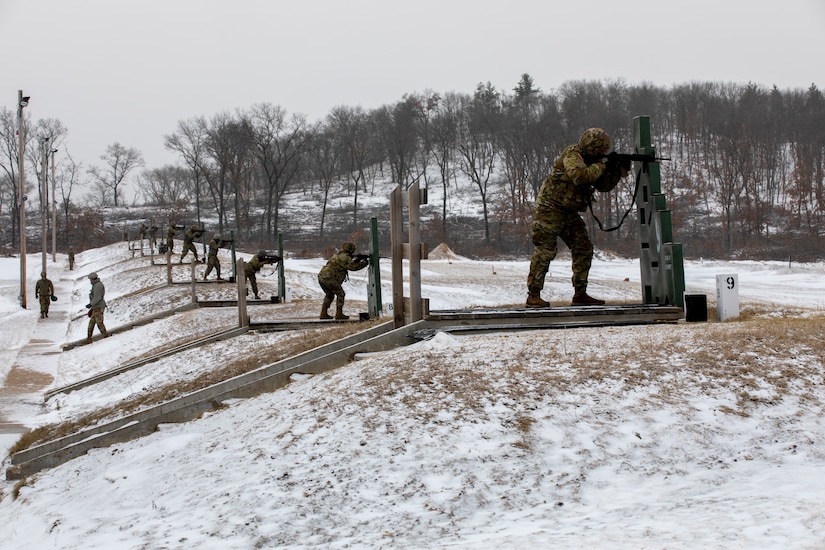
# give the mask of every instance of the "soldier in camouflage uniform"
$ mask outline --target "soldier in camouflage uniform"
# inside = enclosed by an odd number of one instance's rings
[[[195,240],[201,237],[202,232],[197,225],[192,225],[184,234],[182,254],[179,263],[181,263],[189,251],[191,251],[195,258],[195,263],[200,263],[196,247],[194,245]]]
[[[102,335],[107,338],[110,335],[104,324],[104,312],[106,307],[106,303],[104,299],[105,293],[105,287],[96,272],[88,275],[92,286],[89,295],[89,303],[85,307],[91,310],[89,311],[90,320],[88,326],[86,343],[91,343],[94,327],[97,326]]]
[[[527,307],[549,307],[549,303],[540,296],[550,264],[557,254],[557,238],[561,239],[571,250],[574,294],[571,305],[603,305],[604,301],[590,297],[586,292],[593,253],[593,248],[580,212],[585,211],[593,199],[594,190],[607,193],[616,186],[622,177],[627,177],[627,171],[619,165],[608,165],[601,160],[611,147],[609,135],[601,128],[590,128],[583,133],[579,143],[568,146],[555,161],[551,172],[541,187],[536,200],[536,208],[532,224],[532,239],[535,249],[531,261],[527,284],[528,290]]]
[[[54,293],[53,283],[47,278],[46,272],[41,272],[41,279],[38,280],[35,287],[35,296],[39,299],[40,309],[40,318],[48,318],[49,309],[51,298]]]
[[[220,281],[224,279],[221,276],[221,267],[218,255],[219,248],[223,247],[223,242],[219,234],[214,234],[208,245],[207,267],[202,280],[206,281],[208,276],[214,268],[216,272],[216,279]]]
[[[175,234],[177,230],[175,223],[170,223],[167,229],[166,236],[166,250],[165,252],[171,255],[173,253],[174,239]]]
[[[342,245],[341,250],[332,256],[318,274],[318,281],[325,294],[321,311],[320,319],[333,319],[328,313],[328,308],[336,297],[336,313],[334,318],[340,320],[347,319],[350,317],[343,314],[345,295],[342,285],[348,276],[348,271],[354,271],[362,269],[370,262],[366,259],[360,260],[352,258],[356,248],[352,242],[347,242]]]
[[[253,258],[249,262],[244,264],[244,272],[246,279],[250,282],[255,299],[259,299],[258,288],[256,279],[256,275],[265,264],[277,263],[277,259],[270,258],[265,250],[259,250]]]

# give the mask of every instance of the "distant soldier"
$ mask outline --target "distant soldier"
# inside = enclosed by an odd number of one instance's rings
[[[148,229],[147,225],[144,223],[142,223],[139,229],[139,234],[142,242],[146,237]]]
[[[35,296],[39,299],[40,309],[40,318],[48,318],[49,307],[54,293],[53,283],[47,278],[46,272],[41,272],[41,279],[38,280],[35,287]]]
[[[69,269],[72,270],[74,269],[75,258],[75,254],[74,250],[72,246],[70,246],[68,251],[68,255]]]
[[[88,326],[86,344],[91,343],[95,324],[103,336],[107,337],[110,335],[104,324],[104,313],[106,306],[105,297],[105,288],[97,273],[94,272],[88,275],[92,286],[89,295],[89,303],[86,307],[89,311],[90,320]]]
[[[269,256],[265,250],[259,250],[255,256],[244,266],[244,272],[247,280],[250,282],[255,299],[259,299],[258,288],[256,279],[256,275],[265,264],[272,264],[276,263],[281,259],[277,256]]]
[[[218,279],[216,280],[224,280],[221,276],[221,265],[218,256],[218,252],[221,247],[225,246],[225,242],[221,238],[220,234],[214,234],[208,245],[207,267],[203,278],[204,282],[214,268]]]
[[[148,233],[151,240],[151,244],[153,248],[157,246],[157,233],[159,228],[157,226],[153,225],[149,228],[149,229]]]
[[[174,238],[175,234],[177,230],[176,224],[170,222],[166,234],[166,253],[173,254]]]
[[[345,242],[338,253],[334,254],[318,274],[318,281],[325,294],[319,319],[333,319],[328,313],[328,308],[336,297],[336,313],[334,318],[342,320],[350,318],[342,312],[345,298],[345,292],[342,286],[343,282],[348,278],[348,272],[362,269],[368,265],[369,259],[357,259],[353,258],[356,248],[352,242]]]
[[[197,225],[193,225],[184,233],[183,246],[183,251],[179,263],[182,263],[188,252],[191,250],[195,258],[195,263],[200,263],[196,247],[194,245],[194,241],[201,237],[202,232]]]

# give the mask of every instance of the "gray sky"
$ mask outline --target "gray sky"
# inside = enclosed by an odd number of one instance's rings
[[[84,165],[99,164],[99,156],[114,142],[141,150],[149,168],[178,161],[163,145],[163,136],[174,131],[178,120],[269,102],[319,121],[336,105],[362,106],[368,109],[400,100],[403,94],[428,90],[471,92],[479,82],[491,82],[496,88],[511,91],[523,73],[529,73],[538,87],[550,92],[567,80],[623,79],[629,83],[649,82],[662,86],[693,81],[752,82],[783,89],[825,85],[825,0],[692,0],[678,1],[592,0],[587,2],[540,0],[423,0],[402,3],[389,0],[0,0],[0,42],[3,52],[0,103],[14,111],[19,88],[33,98],[26,112],[35,119],[58,118],[69,128],[68,149]]]

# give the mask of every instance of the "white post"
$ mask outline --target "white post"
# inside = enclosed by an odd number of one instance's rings
[[[735,319],[739,317],[739,305],[738,274],[723,274],[716,276],[717,290],[717,313],[719,321],[725,321],[729,319]]]

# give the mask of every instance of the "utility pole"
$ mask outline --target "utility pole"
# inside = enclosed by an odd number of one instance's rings
[[[25,130],[23,122],[23,110],[28,104],[30,97],[24,97],[22,89],[18,91],[18,135],[19,139],[18,146],[18,171],[19,175],[18,198],[20,242],[20,303],[22,308],[26,310],[26,235],[25,202],[27,198],[25,193],[24,162],[25,136]]]
[[[48,147],[51,136],[41,138],[41,162],[40,181],[41,213],[41,251],[42,265],[41,272],[47,272],[47,223],[48,201],[48,157],[50,149]]]
[[[52,152],[52,161],[51,165],[52,185],[51,205],[52,239],[52,262],[56,264],[56,222],[57,204],[56,199],[55,176],[55,154],[59,151],[55,148]]]

